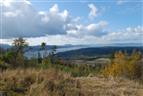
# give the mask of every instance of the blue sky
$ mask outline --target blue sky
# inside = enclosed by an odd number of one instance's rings
[[[143,31],[143,25],[142,27],[143,19],[143,1],[139,0],[99,0],[59,0],[20,0],[3,0],[0,2],[1,6],[1,24],[2,28],[1,33],[1,43],[11,44],[11,40],[18,37],[22,37],[26,38],[30,45],[37,45],[43,42],[47,42],[47,44],[58,44],[56,45],[72,44],[76,45],[77,44],[100,44],[123,43],[142,43]]]
[[[59,1],[50,1],[46,0],[42,2],[43,1],[38,2],[34,0],[31,0],[31,2],[36,9],[40,11],[40,10],[47,11],[52,5],[57,4],[61,10],[67,9],[70,13],[71,15],[76,17],[77,16],[82,17],[83,23],[87,22],[88,14],[90,10],[88,7],[88,4],[93,4],[98,8],[99,12],[99,16],[98,16],[91,21],[89,22],[97,22],[101,20],[105,20],[112,24],[111,25],[110,27],[111,31],[112,29],[116,30],[115,29],[125,28],[129,26],[134,27],[142,24],[142,19],[141,21],[143,14],[143,1],[141,4],[141,0],[136,0],[138,1],[132,0],[126,0],[126,2],[123,0],[122,0],[123,2],[122,4],[118,4],[119,1],[115,0],[88,0],[84,1],[80,0],[63,0],[63,2]]]

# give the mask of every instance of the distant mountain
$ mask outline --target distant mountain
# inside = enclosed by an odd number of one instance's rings
[[[89,45],[86,46],[90,47],[113,47],[111,46],[116,47],[138,47],[142,46],[143,48],[143,42],[138,42],[140,43],[117,43],[107,44],[103,44]]]
[[[137,47],[142,46],[143,48],[143,42],[139,42],[141,43],[115,43],[107,45],[109,46],[115,46],[122,47],[126,47],[129,46],[127,47],[132,46],[139,46]]]
[[[7,49],[11,47],[10,45],[6,44],[0,44],[0,48],[5,49]]]
[[[133,50],[138,50],[143,53],[143,47],[92,47],[88,48],[83,48],[75,50],[68,51],[64,52],[60,52],[57,54],[59,57],[68,58],[78,57],[85,56],[97,56],[110,55],[116,52],[117,51],[125,51],[130,54],[131,54]]]
[[[57,46],[57,48],[65,48],[78,47],[84,48],[93,47],[109,47],[107,46],[112,47],[110,46],[116,47],[114,46],[119,47],[132,47],[130,46],[134,47],[137,46],[135,47],[143,46],[143,43],[139,42],[141,43],[120,43],[106,44],[99,44],[93,45],[95,44],[91,45],[74,45],[70,44],[60,45],[46,45],[47,50],[48,49],[50,49],[54,46]],[[31,50],[31,51],[35,51],[40,50],[41,46],[40,48],[40,45],[35,45],[37,46],[29,46],[28,48],[32,49]],[[10,45],[6,44],[0,44],[0,47],[4,49],[7,49],[11,47]]]
[[[53,48],[55,46],[58,48],[65,48],[78,47],[86,47],[84,46],[88,47],[85,45],[75,45],[68,44],[64,45],[46,45],[46,48],[49,49]],[[28,48],[33,49],[30,51],[34,50],[32,51],[40,50],[41,46],[39,45],[35,45],[37,46],[28,46]],[[11,46],[7,44],[0,44],[0,47],[4,49],[12,48],[11,47]]]
[[[62,50],[74,49],[75,47],[75,49],[79,48],[77,49],[81,48],[85,48],[87,46],[82,45],[46,45],[46,49],[49,50],[50,50],[55,46],[58,48],[56,49],[64,49]],[[41,50],[41,46],[37,45],[38,46],[30,46],[26,49],[30,49],[31,52],[37,51]]]
[[[121,50],[122,51],[128,51],[126,52],[131,53],[134,49],[139,50],[143,53],[143,46],[140,44],[131,43],[129,44],[112,44],[107,46],[107,45],[102,46],[96,45],[67,45],[57,46],[57,55],[64,58],[66,57],[67,58],[77,57],[86,56],[95,56],[99,55],[101,56],[106,55],[110,55],[117,51]],[[39,50],[42,56],[45,51],[40,51],[41,47],[39,45],[37,46],[30,46],[26,49],[30,50],[26,52],[25,55],[25,56],[30,58],[33,57],[37,57],[38,55]],[[2,44],[0,44],[0,48],[6,49],[11,47],[10,45]],[[56,46],[54,45],[47,45],[46,47],[48,51],[49,52],[50,52],[53,46]]]

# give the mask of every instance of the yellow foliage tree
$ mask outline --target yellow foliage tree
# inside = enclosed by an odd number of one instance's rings
[[[141,58],[141,53],[137,51],[132,51],[134,52],[130,55],[132,56],[128,56],[126,52],[124,52],[118,51],[120,52],[115,52],[114,57],[114,59],[113,59],[111,64],[106,67],[103,71],[103,75],[107,76],[111,76],[115,77],[120,76],[127,77],[131,78],[138,77],[141,75],[140,64],[139,66],[138,62]]]

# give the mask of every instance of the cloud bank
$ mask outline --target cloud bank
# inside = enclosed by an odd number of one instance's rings
[[[31,44],[35,45],[39,43],[45,41],[50,43],[48,44],[58,44],[56,45],[63,44],[92,44],[103,43],[130,42],[141,42],[141,39],[143,35],[143,27],[141,26],[137,26],[133,28],[130,27],[120,31],[121,32],[111,32],[107,30],[106,29],[110,23],[106,22],[108,21],[101,20],[95,23],[89,23],[85,24],[80,22],[81,17],[77,16],[78,17],[73,17],[70,12],[66,9],[61,11],[57,3],[52,6],[46,11],[38,11],[33,7],[32,3],[26,0],[19,0],[16,2],[17,0],[6,0],[2,2],[0,2],[2,10],[1,18],[0,21],[2,22],[1,25],[2,29],[1,30],[1,43],[9,43],[11,39],[19,37],[23,37],[27,39]],[[88,14],[89,19],[93,19],[98,16],[98,8],[94,5],[96,4],[88,4],[87,6],[90,10]]]
[[[2,34],[1,38],[6,38],[25,37],[37,37],[49,35],[65,35],[69,34],[74,35],[81,35],[79,36],[86,35],[101,35],[100,32],[102,33],[103,28],[107,25],[105,21],[101,21],[96,24],[95,23],[86,25],[81,24],[81,23],[79,24],[78,20],[74,20],[79,17],[77,17],[73,18],[66,9],[62,11],[60,11],[59,6],[56,4],[55,4],[48,9],[50,10],[44,11],[37,11],[35,10],[30,2],[25,0],[21,0],[21,2],[16,2],[8,1],[4,3],[3,4],[2,9],[3,7],[2,18]],[[96,16],[96,10],[95,10],[93,5],[92,4],[88,6],[91,8],[91,13],[90,11],[91,16]]]

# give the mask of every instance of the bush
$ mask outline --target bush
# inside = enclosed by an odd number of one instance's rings
[[[116,52],[114,56],[114,60],[113,58],[112,63],[105,68],[102,73],[103,73],[103,75],[107,76],[111,76],[115,77],[119,76],[131,78],[132,79],[141,78],[142,73],[141,70],[142,72],[141,65],[142,67],[141,63],[138,62],[141,60],[141,53],[137,51],[132,51],[134,52],[130,55],[132,56],[128,56],[124,51],[124,53],[120,51],[118,52]]]
[[[0,91],[3,91],[7,93],[7,96],[48,96],[67,96],[69,95],[65,95],[70,93],[71,96],[79,96],[74,94],[78,94],[76,86],[77,82],[72,78],[70,74],[59,71],[55,69],[49,68],[51,69],[21,69],[11,70],[7,70],[0,74]]]

